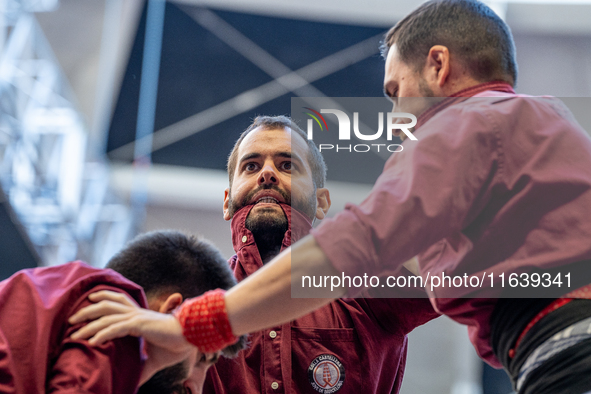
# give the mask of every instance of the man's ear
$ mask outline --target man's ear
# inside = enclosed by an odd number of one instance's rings
[[[158,312],[163,313],[170,313],[176,308],[183,302],[183,298],[181,294],[179,293],[174,293],[170,295],[166,298],[166,299],[160,306],[158,310]]]
[[[431,88],[435,85],[435,87],[442,88],[448,80],[451,72],[450,55],[448,48],[442,45],[435,45],[430,48],[426,61],[424,73],[426,79]]]
[[[318,188],[316,191],[317,205],[316,214],[316,218],[320,220],[324,219],[331,205],[331,201],[330,196],[328,189],[324,188]]]
[[[224,194],[223,212],[223,216],[224,220],[228,221],[231,220],[232,216],[231,216],[229,211],[230,193],[230,189],[226,187]]]

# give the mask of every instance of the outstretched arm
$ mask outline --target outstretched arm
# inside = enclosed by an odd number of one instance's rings
[[[233,336],[238,336],[292,320],[322,306],[343,295],[345,290],[340,288],[327,295],[327,289],[319,288],[312,288],[309,295],[317,298],[291,298],[291,278],[303,275],[334,275],[338,274],[312,236],[307,236],[291,248],[286,250],[263,268],[230,290],[225,295],[225,317],[230,323]],[[97,303],[81,310],[70,318],[70,323],[77,323],[89,320],[98,319],[88,324],[72,336],[77,339],[90,338],[90,344],[98,345],[112,339],[128,335],[141,336],[156,349],[162,352],[164,347],[174,356],[191,350],[191,346],[185,338],[198,326],[199,317],[187,320],[187,325],[183,327],[173,315],[167,315],[139,308],[132,308],[123,300],[115,298],[104,292],[94,294],[89,298]],[[179,315],[196,303],[201,301],[203,296],[183,303]],[[166,367],[154,358],[149,347],[149,355],[153,366]],[[218,343],[217,350],[226,346],[230,343]],[[195,346],[202,347],[194,342]]]

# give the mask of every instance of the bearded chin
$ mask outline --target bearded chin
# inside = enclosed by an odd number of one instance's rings
[[[281,245],[283,239],[285,234],[288,230],[288,221],[284,213],[272,212],[263,212],[255,213],[251,211],[245,222],[245,227],[252,232],[258,243],[262,243],[269,246],[274,245]]]

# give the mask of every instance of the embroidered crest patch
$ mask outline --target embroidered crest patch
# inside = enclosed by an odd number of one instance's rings
[[[341,389],[344,383],[345,377],[345,368],[338,358],[333,355],[328,354],[324,354],[315,358],[311,363],[308,369],[308,376],[310,383],[315,390],[323,394],[329,394],[334,393]]]

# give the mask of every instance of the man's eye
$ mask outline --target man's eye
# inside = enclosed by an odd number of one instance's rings
[[[290,162],[286,162],[282,163],[282,168],[285,170],[291,170],[292,168],[292,163]]]
[[[256,170],[257,167],[255,163],[247,163],[244,168],[247,171],[252,171]]]

